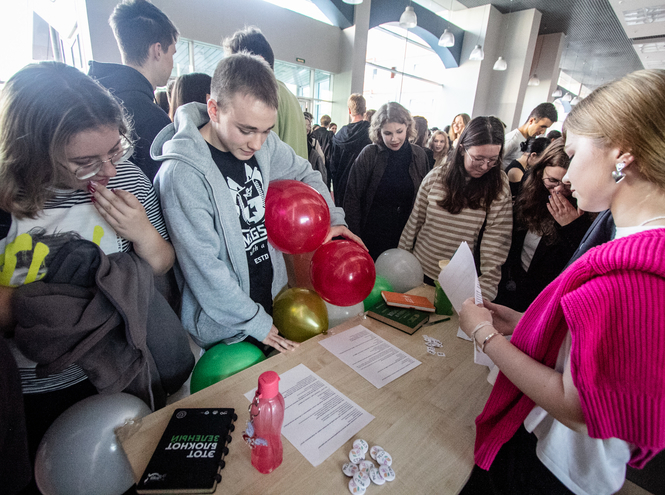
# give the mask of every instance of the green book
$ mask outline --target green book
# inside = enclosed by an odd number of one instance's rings
[[[367,313],[368,316],[400,330],[410,335],[414,333],[427,322],[431,313],[426,312],[413,309],[389,306],[382,300],[370,308]]]

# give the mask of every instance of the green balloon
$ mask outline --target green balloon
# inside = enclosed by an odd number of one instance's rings
[[[370,294],[363,302],[365,310],[369,310],[373,306],[382,300],[381,291],[388,291],[392,292],[394,290],[391,284],[383,277],[377,274],[375,283],[373,288]]]
[[[265,360],[265,356],[261,350],[251,343],[245,342],[240,342],[228,345],[220,343],[207,350],[199,360],[194,369],[192,375],[190,387],[190,392],[193,394],[207,387],[258,363]]]

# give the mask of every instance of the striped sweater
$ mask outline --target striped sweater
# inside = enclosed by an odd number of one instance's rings
[[[665,250],[665,229],[653,229],[609,242],[591,250],[569,267],[536,298],[516,327],[510,342],[535,360],[554,368],[561,343],[569,329],[571,334],[571,374],[579,395],[583,414],[590,437],[604,439],[614,437],[635,444],[629,465],[640,468],[665,446],[665,304],[665,262],[662,255]],[[488,469],[502,445],[512,437],[534,406],[534,402],[513,385],[503,374],[499,373],[496,383],[482,413],[476,420],[475,463],[483,469]]]
[[[466,241],[473,252],[486,215],[484,208],[475,210],[466,208],[457,214],[451,214],[436,204],[443,199],[443,173],[446,167],[435,167],[425,178],[420,186],[412,212],[400,238],[399,247],[412,252],[420,262],[426,276],[436,279],[440,273],[439,260],[451,259],[461,242]],[[502,173],[503,189],[499,196],[490,206],[480,248],[480,285],[484,297],[493,300],[496,296],[501,274],[501,267],[507,258],[512,238],[512,207],[509,183],[506,175]]]

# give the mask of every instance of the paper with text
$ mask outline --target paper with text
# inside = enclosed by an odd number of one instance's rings
[[[300,364],[280,375],[279,388],[285,402],[285,410],[282,434],[315,468],[375,418],[368,413],[321,378],[304,365]],[[256,388],[244,394],[249,401],[253,399]]]
[[[480,304],[483,302],[481,290],[476,270],[475,262],[471,250],[466,242],[462,242],[453,257],[448,264],[440,273],[438,279],[443,290],[448,297],[458,314],[461,310],[463,302],[470,297],[474,297],[476,304]],[[488,356],[481,352],[474,344],[474,363],[492,367],[495,365]],[[459,327],[458,329],[457,336],[471,342],[471,338],[466,335]]]
[[[380,388],[418,366],[422,363],[365,327],[358,325],[341,333],[320,341],[320,344],[376,387]]]

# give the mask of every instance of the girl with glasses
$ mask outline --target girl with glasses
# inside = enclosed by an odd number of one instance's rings
[[[542,290],[560,274],[577,248],[593,219],[591,214],[583,212],[577,208],[577,200],[571,196],[570,187],[561,181],[568,169],[570,161],[564,150],[563,139],[557,139],[545,150],[525,176],[521,193],[517,196],[514,207],[514,221],[512,242],[508,258],[502,269],[502,276],[497,297],[494,302],[511,308],[518,311],[525,311]],[[538,141],[547,141],[543,137]]]
[[[617,492],[625,482],[626,465],[642,469],[665,445],[665,257],[665,108],[665,70],[641,70],[599,87],[574,107],[563,124],[564,149],[571,162],[564,176],[543,175],[545,182],[564,181],[582,211],[599,212],[609,208],[616,224],[616,238],[587,251],[541,292],[524,314],[494,303],[475,304],[471,298],[464,302],[459,325],[501,370],[483,411],[476,420],[475,464],[471,477],[461,493],[609,494]],[[510,342],[501,335],[512,335]]]
[[[0,225],[0,323],[4,337],[12,337],[18,315],[12,313],[12,300],[18,287],[45,279],[62,246],[70,240],[83,239],[97,244],[105,254],[133,251],[152,268],[153,274],[163,274],[171,268],[175,258],[152,184],[139,168],[127,161],[132,152],[130,140],[131,130],[121,107],[111,94],[96,82],[75,68],[53,61],[26,66],[9,79],[0,96],[0,206],[4,220]],[[44,377],[36,372],[36,363],[25,357],[14,340],[8,340],[20,370],[27,418],[30,449],[34,452],[42,435],[53,420],[71,404],[97,392],[77,363]]]
[[[504,132],[502,123],[495,117],[477,117],[470,121],[462,133],[458,144],[450,154],[446,165],[434,168],[422,182],[410,217],[401,235],[399,247],[412,252],[421,263],[428,283],[437,278],[440,270],[438,261],[451,258],[464,240],[474,252],[480,275],[480,284],[484,296],[491,300],[495,298],[503,264],[509,251],[512,227],[512,207],[510,190],[507,177],[500,168],[504,142]]]

